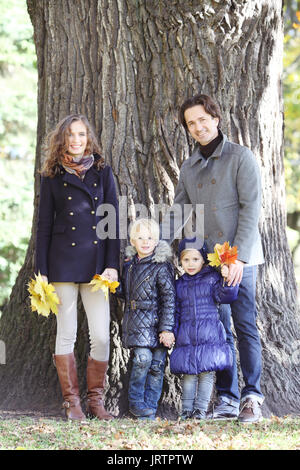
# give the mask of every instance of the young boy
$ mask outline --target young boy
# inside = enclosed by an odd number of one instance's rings
[[[127,247],[126,252],[127,259],[124,264],[122,278],[122,294],[126,301],[122,337],[124,347],[132,349],[133,359],[128,391],[129,409],[134,416],[142,418],[154,419],[162,389],[163,379],[167,350],[174,342],[173,332],[175,313],[175,292],[173,267],[168,260],[171,256],[171,249],[167,243],[159,240],[159,227],[153,219],[139,219],[131,226],[130,237],[131,246]]]

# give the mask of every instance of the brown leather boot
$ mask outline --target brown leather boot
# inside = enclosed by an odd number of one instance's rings
[[[63,355],[53,355],[54,362],[56,367],[61,387],[62,393],[64,400],[63,406],[67,419],[72,420],[78,420],[82,421],[86,419],[86,418],[82,411],[80,403],[78,382],[75,358],[74,353]]]
[[[105,384],[105,380],[108,364],[107,360],[103,362],[95,360],[89,356],[88,358],[87,373],[88,400],[87,405],[87,412],[90,416],[95,417],[102,420],[108,420],[113,419],[113,416],[111,415],[105,410],[103,402],[103,395]]]

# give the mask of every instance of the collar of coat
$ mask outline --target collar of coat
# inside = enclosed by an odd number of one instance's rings
[[[172,258],[172,252],[171,248],[167,242],[163,240],[160,240],[157,245],[155,249],[153,254],[141,259],[141,262],[151,260],[151,262],[162,263],[168,261]],[[127,246],[125,252],[126,258],[133,259],[134,257],[137,253],[136,249],[132,245],[128,245],[130,246]]]
[[[218,272],[214,269],[214,268],[208,265],[204,265],[201,270],[197,273],[193,275],[189,275],[188,273],[184,273],[179,279],[181,279],[181,278],[187,281],[194,281],[204,276],[208,273]]]
[[[94,199],[94,195],[90,193],[89,185],[93,182],[98,183],[100,178],[100,172],[96,169],[95,164],[100,158],[100,155],[96,154],[93,154],[94,158],[94,165],[86,172],[84,180],[83,180],[76,175],[68,172],[64,169],[62,165],[59,165],[60,172],[60,176],[63,182],[65,182],[80,189],[90,196],[93,204],[93,208],[96,208],[96,204]]]
[[[196,144],[195,148],[190,158],[189,159],[190,165],[192,166],[200,160],[204,160],[203,166],[206,166],[208,161],[213,158],[217,159],[220,158],[223,150],[223,148],[227,140],[228,140],[226,135],[222,133],[221,129],[220,131],[219,131],[222,137],[222,140],[215,150],[211,156],[206,159],[203,157],[200,151],[199,146],[200,145]]]

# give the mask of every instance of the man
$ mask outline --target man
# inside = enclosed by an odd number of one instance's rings
[[[204,238],[210,252],[214,251],[215,244],[226,241],[238,247],[238,260],[229,266],[228,285],[240,284],[238,299],[231,304],[231,312],[229,304],[220,306],[220,315],[225,327],[234,357],[234,364],[231,370],[217,373],[218,403],[211,416],[217,419],[232,419],[239,417],[240,422],[256,422],[262,419],[261,408],[263,397],[260,388],[261,364],[261,349],[259,336],[256,325],[256,315],[255,298],[257,265],[263,263],[263,257],[258,225],[261,202],[261,193],[259,169],[254,156],[248,148],[229,141],[220,129],[221,116],[219,106],[208,95],[198,95],[185,101],[180,110],[179,116],[182,124],[197,143],[190,158],[185,161],[181,167],[178,185],[176,189],[173,208],[188,205],[204,204]],[[179,236],[179,231],[186,222],[178,210],[173,212],[170,208],[172,227],[170,237],[165,237],[167,218],[161,223],[162,238],[167,238],[171,241]],[[241,404],[238,383],[233,337],[231,331],[231,313],[237,336],[241,367],[245,384],[241,392]]]

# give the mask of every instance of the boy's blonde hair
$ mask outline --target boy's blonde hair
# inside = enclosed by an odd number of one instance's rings
[[[134,240],[139,237],[138,236],[140,231],[141,226],[145,228],[149,231],[152,236],[154,240],[159,240],[159,226],[157,222],[153,219],[142,218],[134,221],[130,229],[130,240]]]

